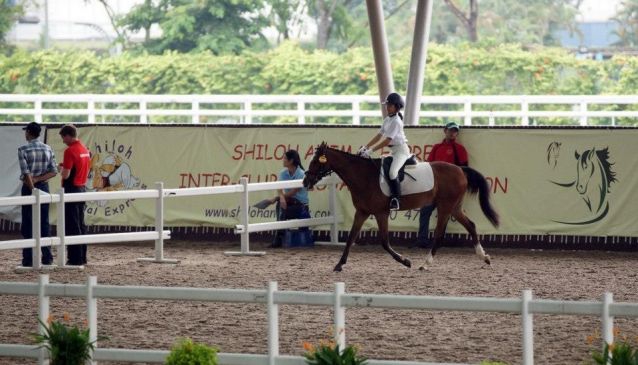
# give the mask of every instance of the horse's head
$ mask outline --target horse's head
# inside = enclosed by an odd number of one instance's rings
[[[326,155],[328,148],[326,143],[322,141],[322,144],[317,147],[314,155],[306,172],[303,181],[303,186],[309,189],[313,187],[324,177],[332,173],[332,168],[329,160]]]
[[[586,194],[589,182],[595,170],[594,158],[596,157],[596,153],[595,148],[590,149],[592,150],[587,150],[580,154],[575,150],[575,157],[577,161],[577,172],[576,185],[577,191],[581,194]]]

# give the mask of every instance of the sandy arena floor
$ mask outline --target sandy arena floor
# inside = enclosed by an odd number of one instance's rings
[[[426,272],[406,268],[397,263],[378,246],[355,246],[342,273],[331,272],[341,253],[341,248],[318,247],[313,249],[268,249],[265,257],[225,257],[222,252],[238,245],[171,242],[165,249],[166,257],[182,259],[180,266],[136,263],[135,258],[153,255],[149,244],[89,246],[89,265],[84,272],[58,271],[51,272],[51,283],[84,283],[87,275],[97,275],[100,284],[236,288],[265,288],[269,280],[278,280],[280,290],[333,291],[333,282],[344,281],[348,292],[411,294],[456,296],[517,297],[523,289],[533,289],[535,297],[553,299],[598,300],[606,290],[613,292],[615,301],[638,301],[638,253],[500,250],[487,250],[493,259],[493,268],[484,268],[471,249],[442,249],[436,257],[434,266]],[[348,343],[360,345],[365,356],[376,359],[385,359],[475,363],[489,359],[519,364],[521,355],[521,327],[518,315],[366,309],[347,309],[346,316]],[[98,306],[99,332],[111,339],[100,343],[101,347],[149,348],[166,349],[179,337],[189,336],[196,340],[216,345],[224,352],[266,353],[266,306],[207,303],[100,300]],[[587,344],[587,336],[599,333],[599,318],[582,316],[537,316],[535,320],[535,358],[537,364],[589,364],[589,353],[601,343]],[[332,319],[332,309],[300,306],[280,306],[281,354],[302,354],[302,342],[328,338]],[[36,297],[0,296],[0,342],[29,344],[36,327]],[[20,257],[19,251],[0,251],[0,281],[37,281],[36,273],[16,274],[13,270]],[[84,301],[80,299],[52,298],[51,312],[59,318],[67,311],[76,322],[81,322],[84,314]],[[638,320],[615,320],[622,335],[638,343]],[[414,266],[423,264],[424,251],[399,247],[399,251],[412,259]],[[0,359],[0,364],[30,364],[28,359]]]

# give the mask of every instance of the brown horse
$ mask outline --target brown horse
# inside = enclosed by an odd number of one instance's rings
[[[305,187],[311,188],[324,177],[335,172],[349,188],[356,211],[353,223],[344,252],[334,271],[341,271],[347,260],[350,248],[356,239],[365,220],[372,214],[376,218],[383,247],[397,261],[410,268],[412,263],[391,248],[389,240],[388,220],[390,212],[389,207],[389,198],[383,194],[378,183],[381,163],[381,159],[369,159],[331,148],[324,142],[318,147],[306,173],[303,183]],[[438,211],[438,219],[434,235],[434,243],[426,257],[426,265],[431,264],[437,249],[440,245],[448,221],[451,216],[464,226],[472,237],[476,253],[485,263],[490,264],[490,257],[486,255],[478,239],[475,225],[462,211],[462,200],[467,190],[472,194],[478,193],[481,209],[490,222],[496,227],[500,224],[498,215],[491,206],[488,184],[484,177],[474,169],[467,167],[460,167],[444,162],[431,162],[434,178],[434,188],[426,192],[402,196],[400,204],[401,210],[417,209],[435,203]],[[424,270],[425,265],[419,268]]]

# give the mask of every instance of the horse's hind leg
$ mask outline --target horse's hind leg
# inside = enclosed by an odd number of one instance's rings
[[[476,255],[483,260],[486,264],[491,265],[490,256],[486,254],[480,242],[476,231],[476,227],[473,221],[472,221],[463,213],[461,208],[458,208],[456,212],[453,215],[456,220],[462,225],[463,225],[470,235],[471,235]]]
[[[365,220],[367,219],[369,215],[357,210],[355,214],[354,221],[345,247],[341,259],[335,267],[333,271],[338,272],[342,271],[342,266],[346,264],[350,249],[357,237]]]
[[[375,215],[379,229],[379,235],[382,242],[383,247],[394,259],[407,267],[411,267],[411,261],[407,258],[405,258],[391,248],[389,240],[388,218],[389,214],[387,213],[381,213]]]
[[[438,211],[437,224],[434,232],[433,243],[432,247],[426,255],[426,261],[424,265],[419,268],[419,270],[425,270],[425,268],[433,263],[433,257],[436,253],[436,251],[440,245],[446,230],[447,224],[450,217],[450,210],[449,206],[445,205],[437,206]]]

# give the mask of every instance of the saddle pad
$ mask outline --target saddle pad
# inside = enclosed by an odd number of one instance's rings
[[[406,175],[404,179],[401,183],[401,195],[404,196],[428,191],[432,190],[434,185],[432,168],[430,164],[426,162],[422,162],[415,165],[406,167],[405,171]],[[381,168],[379,184],[383,194],[389,197],[390,195],[390,189]],[[413,176],[416,180],[416,181],[412,179]],[[409,173],[412,177],[408,176]]]

